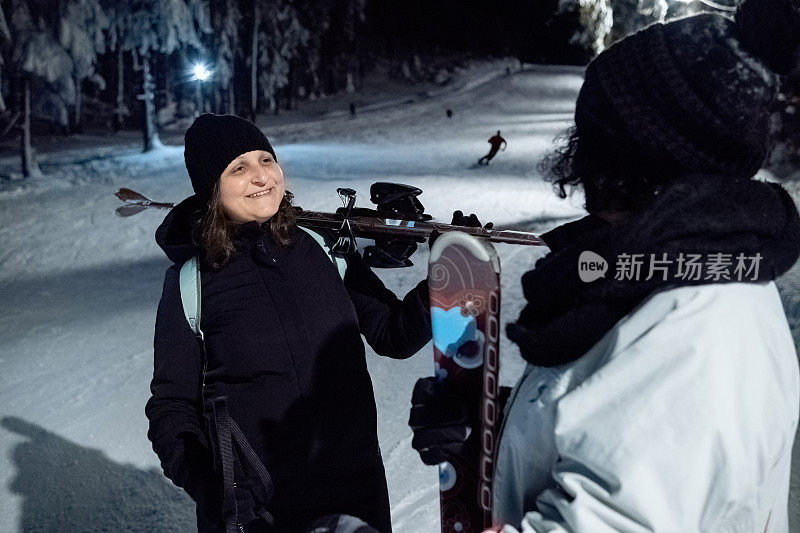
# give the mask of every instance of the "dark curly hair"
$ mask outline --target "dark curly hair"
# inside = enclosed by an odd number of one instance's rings
[[[193,238],[203,251],[203,262],[215,271],[221,268],[230,260],[235,251],[232,235],[238,223],[233,221],[223,210],[219,188],[219,181],[217,181],[212,192],[207,208],[196,226]],[[286,190],[284,196],[275,215],[269,221],[269,232],[273,241],[283,246],[288,246],[291,242],[290,236],[296,226],[296,219],[295,210],[292,206],[293,194]]]
[[[556,148],[545,156],[537,167],[546,180],[552,184],[558,197],[565,198],[579,188],[585,193],[585,209],[592,214],[604,213],[629,212],[648,204],[658,192],[660,187],[678,175],[682,171],[666,161],[659,163],[641,156],[630,143],[581,135],[575,124],[555,139]]]

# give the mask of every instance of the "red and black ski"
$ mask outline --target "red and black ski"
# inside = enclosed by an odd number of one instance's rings
[[[500,264],[496,251],[487,241],[454,230],[437,238],[431,249],[428,281],[429,285],[434,351],[435,372],[437,379],[446,382],[449,388],[464,398],[476,421],[461,454],[439,466],[440,484],[441,527],[443,533],[480,532],[491,525],[492,481],[499,404],[498,400],[500,289]]]

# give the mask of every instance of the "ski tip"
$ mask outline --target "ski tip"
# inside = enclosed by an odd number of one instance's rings
[[[146,207],[139,205],[124,205],[119,207],[115,211],[116,215],[122,217],[126,217],[134,215],[144,211]]]
[[[115,194],[116,197],[121,200],[126,202],[135,201],[150,201],[146,197],[130,189],[126,188],[120,188]]]
[[[478,238],[459,231],[447,231],[435,240],[430,252],[430,262],[437,261],[446,247],[453,245],[459,245],[467,250],[480,261],[484,262],[488,262],[492,260],[491,245]]]

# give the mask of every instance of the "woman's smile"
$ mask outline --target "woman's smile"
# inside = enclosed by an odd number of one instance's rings
[[[274,190],[274,188],[270,188],[265,190],[263,190],[246,196],[249,198],[259,198],[267,195],[272,193]]]

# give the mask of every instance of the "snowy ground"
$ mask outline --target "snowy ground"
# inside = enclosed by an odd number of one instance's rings
[[[195,521],[191,501],[164,477],[146,438],[147,423],[143,411],[152,370],[152,333],[155,313],[167,260],[152,239],[164,212],[145,213],[125,220],[114,216],[114,190],[125,185],[158,200],[177,201],[191,193],[180,146],[168,146],[152,154],[138,154],[133,136],[105,139],[88,137],[38,149],[47,177],[24,183],[0,181],[0,454],[0,531],[190,531]],[[555,134],[568,125],[582,72],[569,67],[542,67],[505,76],[505,63],[496,63],[467,72],[449,91],[394,100],[391,105],[361,109],[356,120],[338,112],[265,127],[299,205],[307,209],[332,210],[337,206],[336,186],[356,188],[362,205],[367,205],[369,185],[375,181],[394,181],[422,187],[421,201],[435,218],[447,221],[456,207],[495,224],[540,232],[581,213],[579,199],[559,201],[534,169]],[[388,476],[395,531],[402,532],[438,532],[438,501],[435,469],[423,466],[410,446],[411,434],[406,424],[410,391],[416,378],[433,372],[430,346],[407,361],[391,361],[368,354],[379,412],[379,434]],[[523,303],[518,280],[542,252],[538,249],[498,245],[503,267],[503,323],[516,317]],[[389,287],[402,294],[425,275],[426,253],[417,252],[413,268],[379,272]],[[790,274],[782,285],[794,332],[800,331],[800,277]],[[510,145],[489,167],[473,168],[473,162],[487,151],[486,139],[500,128]],[[510,385],[524,365],[511,344],[504,339],[502,382]],[[8,153],[0,158],[0,172],[17,164]],[[455,111],[452,120],[444,116],[447,107]]]

